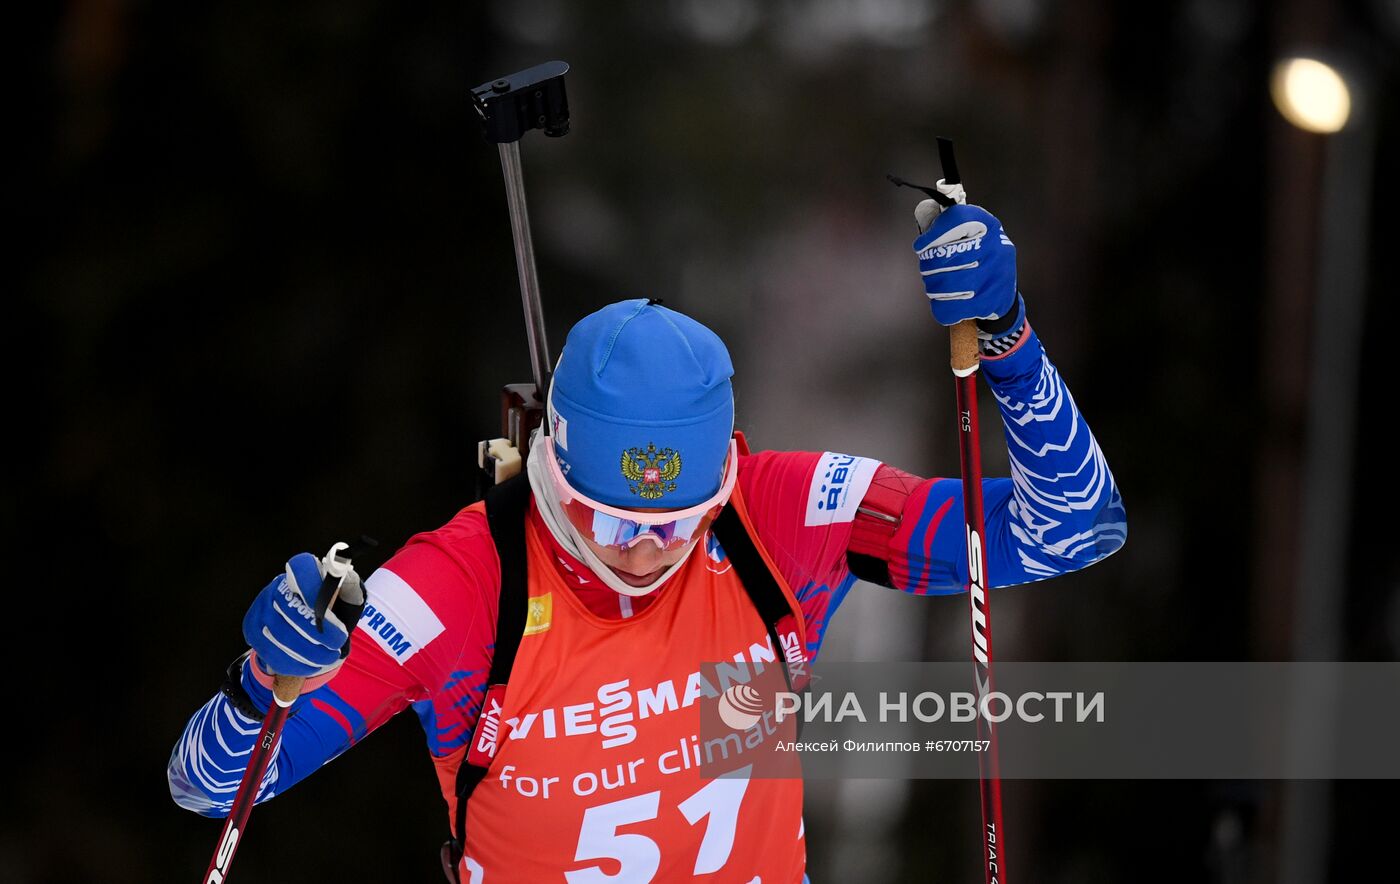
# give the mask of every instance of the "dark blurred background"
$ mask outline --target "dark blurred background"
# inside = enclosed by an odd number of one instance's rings
[[[968,189],[1016,238],[1029,313],[1104,448],[1131,517],[1127,547],[1087,572],[995,596],[998,657],[1025,660],[1394,660],[1400,652],[1400,573],[1391,535],[1397,482],[1381,425],[1390,412],[1388,337],[1397,321],[1387,216],[1397,200],[1399,5],[1391,0],[1195,0],[1173,3],[898,0],[521,0],[445,5],[338,2],[209,4],[76,0],[30,10],[43,20],[17,51],[26,71],[10,114],[18,285],[7,312],[12,457],[0,514],[20,563],[8,593],[30,625],[12,629],[13,672],[40,676],[9,695],[16,716],[0,819],[0,881],[194,881],[209,858],[219,825],[174,807],[164,766],[183,725],[240,650],[245,606],[290,554],[363,531],[392,548],[470,502],[475,441],[497,432],[499,386],[530,374],[498,159],[476,132],[469,87],[554,57],[569,60],[573,134],[522,145],[552,346],[585,313],[619,297],[656,296],[717,329],[734,354],[740,423],[756,447],[851,450],[927,475],[958,474],[945,334],[929,319],[910,252],[914,195],[888,186],[885,173],[936,180],[935,134],[954,136]],[[1019,881],[1311,882],[1377,875],[1397,821],[1391,783],[1007,782],[1008,863]],[[235,871],[242,881],[435,881],[445,819],[417,721],[402,715],[326,770],[259,811]],[[966,781],[812,783],[806,810],[814,881],[979,881],[977,787]],[[963,659],[967,654],[965,599],[913,599],[862,583],[833,622],[826,659]],[[1299,51],[1331,61],[1353,86],[1351,120],[1337,135],[1307,134],[1281,117],[1269,93],[1274,65]],[[999,431],[984,428],[989,474],[1006,469]]]

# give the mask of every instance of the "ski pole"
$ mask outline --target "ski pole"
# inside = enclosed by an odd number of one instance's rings
[[[993,690],[990,606],[987,593],[987,567],[976,377],[979,366],[979,347],[976,320],[968,319],[950,327],[951,369],[955,377],[961,471],[967,544],[973,664],[979,705],[977,720],[979,741],[985,736],[989,748],[979,755],[979,779],[983,829],[982,846],[986,884],[1006,884],[1005,847],[996,725],[980,712],[982,699]],[[937,141],[946,184],[961,183],[951,140],[939,137]]]
[[[203,880],[204,884],[221,884],[226,881],[235,854],[243,835],[274,748],[279,740],[291,706],[300,694],[305,678],[279,675],[273,678],[274,701],[265,715],[259,735],[250,752],[248,763]],[[342,582],[351,569],[351,558],[342,552],[350,547],[345,543],[335,543],[322,560],[324,575],[316,605],[318,625],[339,594]]]

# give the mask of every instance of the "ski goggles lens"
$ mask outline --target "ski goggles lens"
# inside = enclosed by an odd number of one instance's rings
[[[709,526],[713,510],[726,503],[732,491],[737,474],[737,444],[732,441],[724,479],[718,492],[709,500],[683,510],[643,513],[599,503],[582,495],[569,485],[560,470],[551,439],[546,437],[548,467],[564,514],[581,536],[602,547],[624,550],[644,542],[655,542],[664,552],[682,548]]]
[[[596,511],[576,500],[564,506],[567,517],[579,533],[600,546],[621,550],[649,540],[656,543],[662,550],[668,551],[685,546],[694,537],[702,522],[706,522],[706,514],[658,524],[646,524]]]

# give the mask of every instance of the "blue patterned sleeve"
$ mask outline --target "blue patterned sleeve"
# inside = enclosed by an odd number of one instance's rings
[[[1010,488],[997,488],[996,551],[1003,579],[992,572],[994,586],[1030,581],[1082,568],[1115,552],[1126,542],[1126,512],[1118,489],[1103,453],[1067,387],[1032,329],[1027,328],[1028,340],[1003,358],[984,360],[982,369],[999,405],[1010,462]]]
[[[262,724],[236,709],[221,692],[199,709],[187,724],[166,766],[171,796],[179,806],[206,816],[221,817],[228,814]],[[349,735],[331,718],[308,704],[313,695],[324,701],[334,695],[328,685],[298,699],[276,746],[259,789],[257,802],[272,798],[350,746]],[[258,708],[264,708],[272,702],[270,692],[251,677],[244,662],[240,681]]]
[[[991,586],[1007,586],[1044,579],[1083,568],[1115,552],[1126,540],[1126,511],[1107,462],[1068,388],[1029,325],[1018,346],[1000,357],[982,359],[981,370],[997,401],[1009,457],[1011,478],[983,479],[989,580]],[[903,521],[912,527],[901,532],[898,545],[903,561],[890,563],[894,586],[923,595],[964,591],[967,577],[961,482],[956,479],[934,479],[910,495]]]

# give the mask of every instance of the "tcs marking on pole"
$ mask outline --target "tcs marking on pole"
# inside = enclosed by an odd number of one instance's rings
[[[216,852],[214,868],[210,870],[204,884],[222,884],[239,839],[240,833],[238,827],[230,825],[226,830]]]

